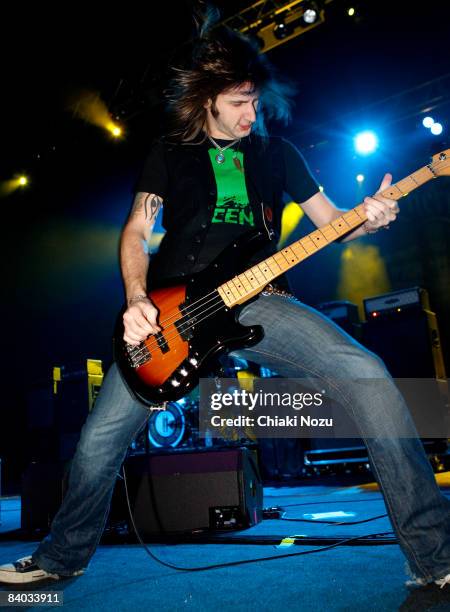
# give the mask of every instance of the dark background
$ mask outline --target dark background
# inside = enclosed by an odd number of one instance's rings
[[[163,108],[159,92],[169,63],[182,55],[193,30],[191,1],[123,6],[120,12],[93,13],[90,6],[78,5],[62,13],[41,9],[6,11],[1,45],[3,94],[1,99],[0,180],[6,180],[20,171],[30,176],[30,186],[1,199],[3,218],[3,339],[1,449],[7,488],[15,481],[26,460],[29,441],[26,436],[28,389],[51,381],[52,366],[79,367],[88,357],[102,359],[105,366],[111,361],[111,331],[123,298],[117,255],[118,238],[132,200],[132,189],[153,136],[160,130]],[[375,0],[356,3],[358,19],[349,18],[344,10],[352,4],[336,0],[327,7],[326,23],[269,52],[269,59],[298,87],[293,120],[289,126],[271,126],[271,132],[289,137],[303,152],[314,174],[337,205],[350,208],[377,189],[384,172],[391,171],[396,181],[429,162],[430,153],[447,147],[450,113],[449,4],[442,0],[425,7]],[[427,288],[440,325],[449,369],[450,325],[449,181],[447,177],[428,184],[402,202],[399,220],[390,230],[362,240],[352,253],[356,273],[364,279],[367,249],[385,264],[388,291],[418,285]],[[376,294],[376,289],[342,295],[343,246],[334,245],[293,271],[290,278],[300,298],[311,305],[332,299]],[[104,131],[75,118],[68,108],[70,99],[83,88],[98,92],[110,109],[121,113],[126,126],[126,139],[114,141]],[[365,127],[377,131],[381,144],[376,154],[366,158],[355,155],[351,138]],[[434,137],[420,125],[426,109],[445,125],[441,137]],[[247,1],[217,2],[225,17],[248,5]],[[303,218],[292,239],[313,229]],[[354,177],[361,171],[367,176],[362,188]]]

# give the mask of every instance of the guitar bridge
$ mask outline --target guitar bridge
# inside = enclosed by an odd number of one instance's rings
[[[139,345],[135,346],[127,344],[126,347],[128,359],[131,367],[136,368],[140,367],[146,363],[151,360],[151,354],[143,341]]]

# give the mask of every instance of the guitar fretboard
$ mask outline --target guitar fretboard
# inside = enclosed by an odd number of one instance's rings
[[[243,303],[261,291],[273,280],[313,254],[357,228],[367,220],[363,203],[346,212],[331,222],[286,247],[218,287],[218,291],[225,304],[230,307]],[[425,166],[385,190],[380,195],[391,199],[398,200],[436,176],[429,166]]]

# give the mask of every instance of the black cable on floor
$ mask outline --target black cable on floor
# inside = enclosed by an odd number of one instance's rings
[[[162,565],[169,568],[187,572],[202,571],[242,565],[280,559],[290,557],[294,557],[326,551],[348,543],[366,538],[386,535],[391,532],[385,532],[377,534],[373,534],[361,535],[345,539],[337,543],[312,550],[266,557],[256,558],[231,562],[220,563],[199,567],[181,567],[161,559],[155,555],[143,541],[136,527],[132,513],[129,497],[126,477],[125,466],[122,464],[123,477],[127,502],[128,510],[133,528],[138,539],[144,549],[153,560]]]

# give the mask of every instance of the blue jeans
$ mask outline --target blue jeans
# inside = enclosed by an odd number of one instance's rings
[[[365,378],[367,383],[355,389],[351,384],[342,389],[342,403],[356,423],[367,448],[372,470],[381,488],[392,525],[413,574],[429,582],[450,573],[450,501],[441,494],[404,400],[393,382],[387,382],[383,395],[372,392],[371,380],[390,379],[382,361],[364,348],[318,312],[292,299],[272,295],[260,297],[243,308],[239,318],[243,324],[262,324],[265,331],[264,339],[253,347],[235,354],[276,371],[284,377],[297,378],[308,376],[323,380],[351,378]],[[123,383],[114,364],[106,376],[94,408],[84,425],[70,471],[68,491],[52,525],[50,534],[42,541],[33,556],[36,563],[45,570],[65,576],[86,567],[97,546],[104,528],[115,481],[128,447],[149,416],[148,410],[132,398]]]

